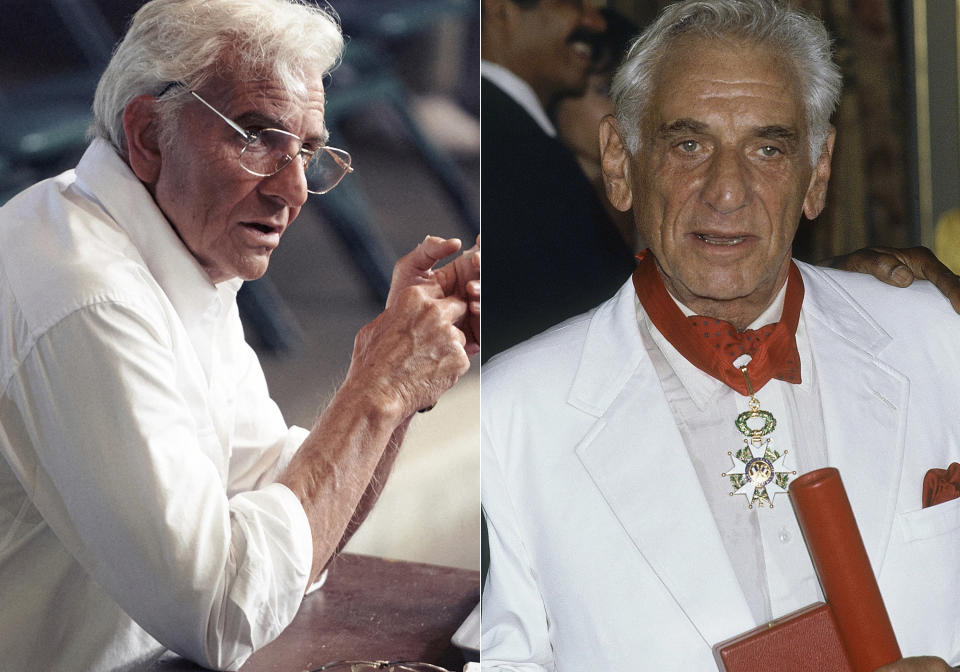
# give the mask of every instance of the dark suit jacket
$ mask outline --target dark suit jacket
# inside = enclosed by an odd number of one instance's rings
[[[632,254],[606,213],[572,153],[558,139],[549,137],[523,109],[497,86],[483,79],[481,93],[482,149],[481,184],[484,258],[484,307],[482,334],[484,359],[565,319],[589,309],[613,295],[632,270],[634,264]]]

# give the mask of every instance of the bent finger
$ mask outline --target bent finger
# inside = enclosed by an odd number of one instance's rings
[[[402,257],[397,262],[397,268],[414,273],[422,273],[431,269],[439,260],[457,252],[461,247],[461,241],[455,237],[447,239],[429,235],[410,252]]]

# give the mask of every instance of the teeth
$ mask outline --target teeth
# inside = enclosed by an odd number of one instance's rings
[[[592,49],[590,45],[586,43],[582,42],[575,42],[571,44],[572,50],[580,56],[587,58],[592,58]]]
[[[703,234],[696,234],[699,239],[710,244],[715,245],[731,246],[743,242],[744,237],[723,237],[711,236]]]

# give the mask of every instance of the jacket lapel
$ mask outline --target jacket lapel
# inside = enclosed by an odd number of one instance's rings
[[[807,288],[804,310],[820,388],[829,462],[839,470],[875,573],[879,573],[890,537],[897,498],[890,494],[898,492],[903,461],[909,384],[905,377],[879,360],[878,355],[891,339],[852,299],[839,285],[822,270],[801,265]]]
[[[578,457],[624,530],[708,645],[752,628],[754,623],[693,468],[638,333],[632,287],[628,282],[613,300],[599,308],[590,325],[578,372],[568,402],[598,419],[577,449]],[[891,341],[889,337],[826,273],[800,263],[807,289],[803,307],[820,387],[829,463],[840,471],[875,573],[879,572],[890,536],[897,497],[887,496],[898,490],[904,452],[908,383],[904,376],[877,360],[876,354]],[[703,558],[711,558],[711,572],[703,573]]]
[[[637,329],[632,286],[628,283],[612,302],[602,305],[591,322],[580,367],[568,402],[598,418],[596,424],[577,448],[578,457],[623,529],[708,645],[754,627],[754,622],[728,558],[702,490]],[[710,573],[703,572],[703,558],[710,558]]]

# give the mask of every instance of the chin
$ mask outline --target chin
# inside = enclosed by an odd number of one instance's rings
[[[742,298],[752,293],[756,286],[756,282],[752,282],[735,271],[731,272],[715,271],[691,279],[690,284],[686,286],[696,295],[702,298],[718,301],[727,301]]]
[[[251,270],[236,274],[239,278],[246,282],[254,281],[259,279],[265,275],[267,268],[266,264],[263,267],[256,270]]]

